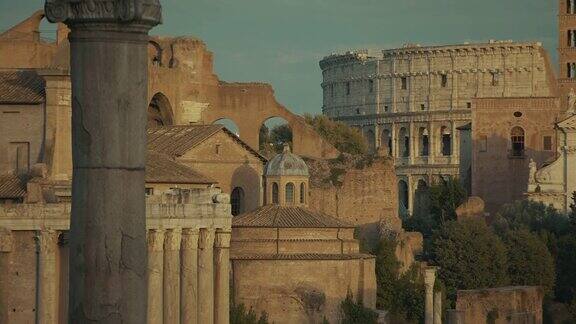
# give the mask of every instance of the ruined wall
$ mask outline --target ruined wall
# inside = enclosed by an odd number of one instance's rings
[[[359,226],[362,230],[363,236],[372,241],[379,236],[379,229],[381,224],[385,227],[397,231],[401,230],[401,222],[398,213],[398,207],[396,187],[396,177],[392,160],[385,158],[376,158],[371,164],[357,165],[361,162],[351,160],[342,164],[336,160],[323,161],[315,160],[307,161],[311,174],[310,187],[309,207]]]
[[[523,193],[527,190],[530,158],[534,160],[539,167],[555,156],[557,140],[554,129],[554,124],[560,111],[558,98],[551,97],[547,98],[507,98],[481,99],[475,100],[472,115],[472,139],[473,143],[472,162],[472,195],[482,198],[485,202],[487,211],[493,213],[503,204],[523,198]],[[524,151],[516,157],[513,152],[511,134],[514,127],[520,127],[524,133]],[[549,141],[549,146],[545,146],[545,141]]]
[[[508,287],[473,290],[461,290],[457,292],[457,299],[455,309],[463,323],[489,323],[498,324],[521,323],[542,323],[542,303],[544,294],[542,288],[538,287],[522,286]]]
[[[260,260],[232,259],[233,275],[233,296],[236,303],[242,303],[248,308],[253,307],[258,314],[263,311],[268,313],[270,322],[281,324],[286,323],[321,323],[324,315],[330,323],[339,323],[341,316],[339,307],[349,291],[357,298],[362,295],[365,307],[375,308],[375,297],[376,285],[374,273],[375,265],[373,258],[361,259],[314,259],[309,260],[303,259],[266,259]]]

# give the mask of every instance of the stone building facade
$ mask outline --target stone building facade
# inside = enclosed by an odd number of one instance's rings
[[[228,323],[229,281],[229,248],[231,221],[229,199],[217,189],[189,189],[170,194],[148,196],[146,212],[148,235],[148,280],[149,294],[148,323]],[[19,204],[10,206],[0,205],[0,311],[0,322],[8,324],[33,323],[66,323],[68,311],[68,256],[67,239],[70,217],[70,203],[57,203],[53,204]]]
[[[350,292],[356,300],[361,300],[366,307],[375,308],[376,292],[375,260],[373,256],[360,253],[358,241],[354,239],[354,225],[323,213],[308,209],[309,172],[305,162],[286,148],[284,152],[273,158],[267,165],[265,176],[267,205],[233,218],[231,250],[233,299],[235,303],[254,308],[257,312],[266,311],[272,323],[319,323],[325,318],[331,323],[337,323],[341,320],[340,304]]]
[[[529,42],[492,41],[488,43],[436,46],[407,45],[402,48],[386,50],[376,54],[365,51],[361,51],[330,55],[320,61],[323,77],[323,113],[329,117],[360,129],[367,139],[371,149],[384,148],[394,158],[398,177],[399,207],[405,213],[414,213],[419,193],[440,178],[459,175],[460,153],[458,128],[471,122],[473,98],[524,97],[545,97],[553,95],[554,76],[546,53],[540,43]]]

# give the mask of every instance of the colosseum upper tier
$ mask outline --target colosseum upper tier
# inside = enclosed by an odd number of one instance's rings
[[[458,128],[471,123],[471,112],[475,98],[522,97],[548,97],[554,94],[555,77],[546,52],[539,42],[490,41],[485,43],[439,46],[406,45],[402,48],[383,50],[377,53],[365,50],[330,55],[320,61],[323,77],[323,114],[361,130],[367,139],[371,150],[385,149],[394,157],[399,180],[400,208],[411,214],[418,205],[418,192],[437,179],[459,174],[460,152],[461,141]]]

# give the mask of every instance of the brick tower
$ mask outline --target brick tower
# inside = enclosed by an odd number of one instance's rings
[[[558,57],[560,66],[558,80],[562,106],[566,108],[567,102],[567,97],[572,88],[576,93],[576,0],[559,0],[559,13],[558,15],[559,29]]]

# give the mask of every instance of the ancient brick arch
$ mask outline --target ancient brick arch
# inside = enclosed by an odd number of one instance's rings
[[[149,102],[147,113],[147,122],[148,126],[160,126],[173,125],[174,123],[173,109],[168,98],[162,93],[158,92],[159,93],[154,94]]]

